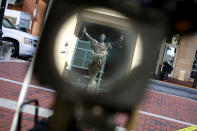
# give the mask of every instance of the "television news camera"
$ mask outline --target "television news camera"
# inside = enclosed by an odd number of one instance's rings
[[[40,82],[49,86],[57,91],[53,115],[47,119],[45,130],[67,130],[72,131],[76,130],[89,131],[108,131],[115,130],[117,126],[116,119],[117,114],[123,114],[127,117],[125,128],[130,131],[135,129],[138,105],[143,96],[149,76],[151,75],[151,67],[154,67],[156,53],[158,48],[161,44],[163,39],[178,33],[184,35],[195,33],[196,29],[196,17],[192,14],[197,11],[197,1],[193,0],[101,0],[49,0],[48,6],[36,55],[32,63],[32,71]],[[138,41],[141,45],[141,60],[136,66],[132,67],[133,63],[134,52],[135,46]],[[106,41],[112,44],[112,49],[108,51],[105,50],[106,46],[102,46],[103,42],[97,38],[102,31],[106,36]],[[98,67],[99,71],[96,75],[95,81],[96,85],[90,83],[92,77],[90,71],[90,66],[91,62],[94,66],[94,72]],[[111,41],[115,41],[123,33],[123,39],[122,48],[116,48]],[[87,32],[91,38],[88,42],[87,34],[85,37],[83,28],[86,27]],[[59,53],[66,47],[65,55]],[[105,61],[99,67],[95,65],[102,61]],[[40,130],[36,126],[31,130]],[[87,87],[93,89],[92,91],[87,91]],[[83,60],[82,65],[79,64]],[[106,54],[102,53],[106,51]]]

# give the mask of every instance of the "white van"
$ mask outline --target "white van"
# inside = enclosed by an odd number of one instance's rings
[[[3,19],[2,27],[3,35],[2,34],[3,40],[12,42],[14,44],[14,48],[12,52],[12,56],[16,57],[17,56],[28,57],[32,57],[34,54],[38,41],[38,37],[35,36],[25,32],[21,31],[11,22],[6,18]]]

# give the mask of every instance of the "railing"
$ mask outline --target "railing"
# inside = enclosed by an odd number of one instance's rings
[[[32,99],[34,100],[30,100],[23,103],[20,108],[19,116],[18,120],[17,131],[20,131],[21,130],[22,116],[22,112],[23,108],[26,104],[35,103],[35,109],[36,107],[35,111],[34,122],[34,127],[38,122],[38,111],[39,103],[37,99]]]

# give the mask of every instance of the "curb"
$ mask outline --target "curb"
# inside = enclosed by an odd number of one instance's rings
[[[197,89],[189,88],[185,86],[178,85],[172,84],[165,82],[151,79],[148,81],[153,84],[158,84],[162,86],[165,86],[177,89],[181,90],[180,89],[185,91],[189,91],[197,93]]]
[[[150,78],[149,83],[148,89],[151,89],[152,90],[161,92],[170,94],[182,97],[187,98],[194,100],[197,100],[197,90],[195,89],[189,88],[182,86],[171,84],[169,83],[156,80],[151,79]],[[154,85],[149,85],[152,84]],[[157,86],[154,86],[155,85]]]

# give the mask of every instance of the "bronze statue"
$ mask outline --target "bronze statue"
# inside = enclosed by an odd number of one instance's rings
[[[111,43],[105,43],[104,41],[106,37],[105,34],[100,34],[100,38],[99,41],[98,41],[90,36],[87,32],[86,29],[86,27],[84,27],[83,30],[83,35],[85,35],[90,41],[91,47],[91,51],[93,56],[93,60],[92,61],[88,66],[89,75],[91,78],[90,84],[87,86],[91,88],[96,88],[96,78],[98,74],[104,63],[105,56],[108,54],[108,50],[112,48],[112,44],[118,44],[121,49],[122,47],[123,35],[121,35],[120,39],[118,41]],[[95,92],[95,89],[94,90]]]

